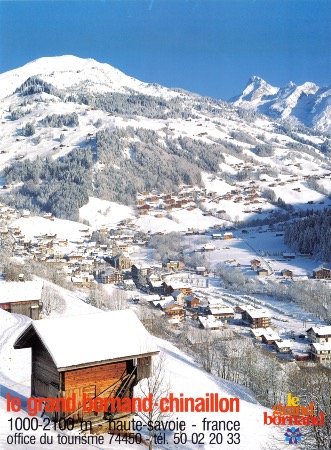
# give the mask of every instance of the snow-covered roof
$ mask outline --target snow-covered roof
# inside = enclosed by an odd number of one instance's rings
[[[207,317],[201,316],[199,316],[198,320],[205,329],[219,327],[217,328],[221,328],[223,325],[221,321],[216,320],[215,316],[209,315]]]
[[[32,300],[41,300],[41,296],[43,285],[43,281],[26,281],[24,282],[0,282],[0,303],[22,302]]]
[[[326,335],[330,335],[331,333],[331,326],[323,326],[319,327],[317,326],[313,326],[307,330],[308,332],[311,328],[315,334],[321,336]]]
[[[251,335],[252,333],[254,337],[262,337],[260,336],[265,335],[272,332],[273,331],[272,328],[268,327],[264,328],[260,328],[250,329]]]
[[[331,351],[331,342],[324,342],[322,343],[315,343],[311,344],[315,349],[317,351]]]
[[[220,306],[216,306],[214,307],[210,307],[210,311],[212,315],[227,314],[234,314],[234,312],[233,308],[225,306],[224,307]]]
[[[270,315],[268,311],[264,309],[260,308],[259,309],[252,307],[248,306],[244,308],[249,315],[252,319],[256,318],[266,317],[270,317]]]
[[[284,340],[280,342],[278,341],[276,341],[275,344],[277,347],[281,349],[282,348],[291,348],[291,342],[288,340]]]
[[[22,346],[25,337],[32,327],[49,352],[55,364],[58,369],[104,361],[115,360],[158,352],[158,349],[152,337],[131,309],[117,311],[101,312],[89,314],[34,321],[27,327],[16,341],[13,347],[18,348],[30,347],[29,343]]]
[[[265,339],[269,341],[270,340],[279,340],[280,338],[279,333],[273,330],[270,330],[270,331],[262,333],[262,335]]]

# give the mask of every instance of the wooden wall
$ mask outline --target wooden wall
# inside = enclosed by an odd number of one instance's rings
[[[4,303],[0,304],[0,308],[12,313],[21,314],[22,314],[33,319],[33,320],[37,320],[39,317],[39,301],[37,300],[28,300],[30,301]],[[37,308],[30,308],[33,306],[37,306]]]
[[[120,379],[123,375],[127,373],[127,363],[125,362],[110,363],[87,368],[84,368],[66,371],[64,377],[64,388],[66,397],[70,397],[74,392],[77,396],[77,398],[82,398],[82,394],[90,395],[94,394],[93,397],[98,396],[103,391]],[[109,391],[104,396],[109,397]]]
[[[139,381],[145,378],[147,378],[151,376],[152,366],[152,358],[153,357],[149,356],[147,357],[139,358],[137,361],[137,381]]]
[[[33,396],[46,397],[53,396],[54,388],[59,390],[60,386],[60,378],[59,373],[54,363],[47,350],[37,336],[34,335],[32,347],[32,364],[31,387],[31,395]],[[49,386],[52,386],[52,394],[51,396]]]

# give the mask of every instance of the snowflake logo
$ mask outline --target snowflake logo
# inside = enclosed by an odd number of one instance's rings
[[[285,437],[285,441],[286,441],[290,444],[298,444],[301,440],[302,433],[301,433],[299,428],[291,427],[292,428],[287,428],[287,430],[285,434],[284,432]]]

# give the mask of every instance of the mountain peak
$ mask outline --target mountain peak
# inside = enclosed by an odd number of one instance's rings
[[[23,66],[0,75],[1,97],[3,98],[13,94],[17,88],[23,84],[29,77],[37,77],[50,84],[58,89],[68,89],[72,91],[83,91],[88,90],[89,92],[102,93],[108,92],[127,93],[134,91],[148,95],[174,97],[180,95],[173,90],[153,84],[145,83],[127,75],[114,67],[106,63],[101,63],[91,58],[86,59],[71,55],[61,55],[63,56],[43,57],[35,60]]]
[[[246,86],[248,86],[252,84],[261,84],[265,83],[266,84],[265,80],[258,76],[254,75],[250,77],[248,81]]]
[[[330,128],[330,110],[329,106],[331,92],[326,88],[321,88],[312,82],[308,82],[298,85],[291,81],[283,88],[277,88],[270,85],[261,78],[257,76],[252,76],[249,80],[243,92],[229,101],[237,105],[250,109],[254,109],[275,119],[285,119],[291,116],[296,118],[296,120],[309,127],[313,126],[318,129],[328,131]]]

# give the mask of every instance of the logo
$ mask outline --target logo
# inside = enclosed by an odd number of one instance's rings
[[[299,428],[291,427],[292,428],[287,428],[287,431],[284,433],[285,437],[285,441],[286,441],[290,444],[297,444],[301,441],[302,433],[301,433]]]
[[[287,394],[287,405],[280,403],[276,404],[272,407],[273,411],[271,416],[266,412],[264,412],[264,425],[291,426],[323,426],[325,423],[325,413],[321,410],[318,415],[315,415],[315,406],[313,402],[310,402],[309,405],[300,405],[300,397],[295,397],[290,393]]]

